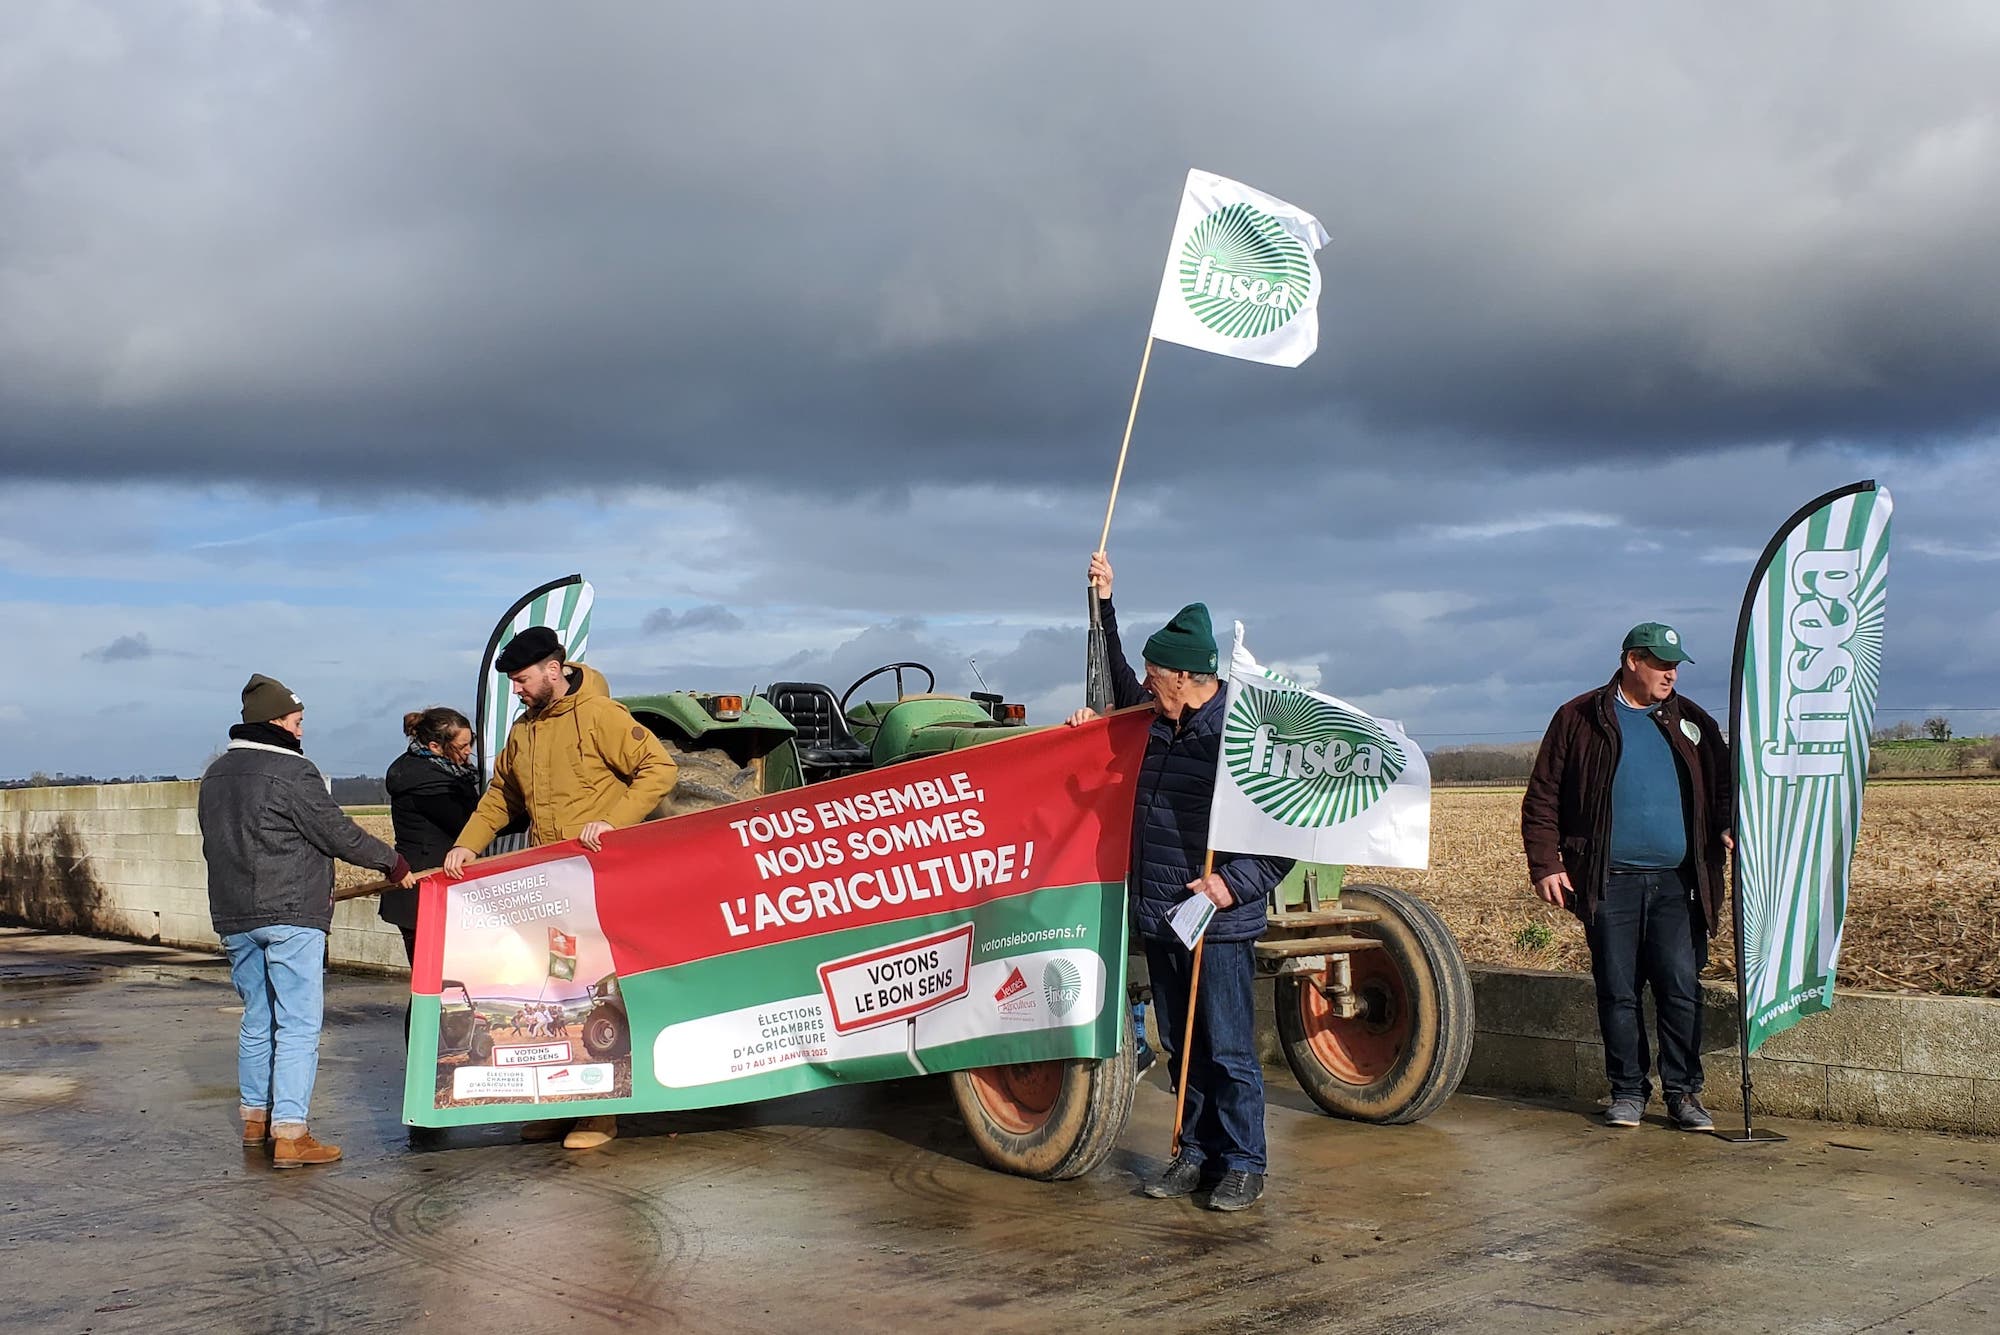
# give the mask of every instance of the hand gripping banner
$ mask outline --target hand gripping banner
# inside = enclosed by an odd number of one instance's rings
[[[1735,893],[1745,1058],[1767,1039],[1832,1004],[1852,856],[1859,827],[1872,724],[1880,677],[1892,499],[1887,490],[1865,481],[1825,495],[1795,514],[1770,542],[1747,591],[1737,639],[1731,722],[1737,796]]]
[[[1116,1052],[1123,1010],[1126,878],[1134,794],[1150,712],[1132,711],[1076,728],[1057,728],[617,832],[594,854],[571,842],[477,863],[464,881],[429,876],[421,892],[404,1121],[426,1126],[706,1107],[772,1098],[825,1086],[1000,1064],[1109,1055]]]

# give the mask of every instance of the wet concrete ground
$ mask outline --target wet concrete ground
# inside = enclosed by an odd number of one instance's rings
[[[1319,1116],[1281,1070],[1269,1079],[1273,1188],[1257,1210],[1232,1218],[1137,1195],[1138,1175],[1158,1166],[1173,1110],[1155,1071],[1111,1163],[1085,1180],[1049,1186],[995,1174],[978,1163],[940,1082],[903,1082],[708,1113],[639,1118],[607,1149],[582,1155],[515,1141],[510,1127],[454,1132],[440,1150],[411,1151],[398,1120],[400,989],[391,980],[333,977],[313,1129],[349,1155],[330,1168],[278,1174],[234,1145],[234,996],[218,959],[152,948],[0,930],[0,1331],[156,1331],[1020,1330],[1457,1331],[2000,1332],[2000,1143],[1808,1123],[1779,1123],[1791,1143],[1751,1149],[1669,1131],[1658,1119],[1627,1133],[1594,1126],[1586,1110],[1462,1096],[1422,1126],[1372,1129]]]

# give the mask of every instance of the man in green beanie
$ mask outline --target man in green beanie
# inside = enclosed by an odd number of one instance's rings
[[[1190,1006],[1193,955],[1173,931],[1170,916],[1195,893],[1208,897],[1217,908],[1204,936],[1203,964],[1188,1058],[1182,1141],[1175,1159],[1144,1190],[1150,1198],[1182,1198],[1207,1185],[1209,1208],[1226,1212],[1249,1208],[1262,1194],[1267,1169],[1262,1071],[1256,1049],[1254,1011],[1255,941],[1265,933],[1267,897],[1292,867],[1292,860],[1214,851],[1212,870],[1205,870],[1209,820],[1226,698],[1218,676],[1219,654],[1206,605],[1188,604],[1145,643],[1143,681],[1133,673],[1122,652],[1111,596],[1112,570],[1103,551],[1091,557],[1090,578],[1098,594],[1109,654],[1114,706],[1122,708],[1150,701],[1156,713],[1137,789],[1129,882],[1135,929],[1144,943],[1164,1052],[1170,1072],[1177,1070]],[[1071,727],[1096,716],[1086,708],[1069,717]]]
[[[228,746],[201,777],[198,802],[212,920],[229,959],[232,981],[244,1004],[238,1055],[242,1144],[247,1149],[270,1145],[274,1167],[284,1169],[327,1163],[340,1158],[338,1147],[315,1140],[306,1129],[323,1017],[323,972],[336,858],[383,874],[410,889],[417,878],[393,848],[363,831],[332,800],[328,781],[302,751],[303,702],[274,678],[254,673],[242,691],[241,723],[230,728]]]

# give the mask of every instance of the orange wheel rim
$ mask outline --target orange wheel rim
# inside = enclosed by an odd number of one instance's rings
[[[1362,1087],[1373,1083],[1392,1070],[1409,1046],[1415,1021],[1403,975],[1384,949],[1372,949],[1350,956],[1351,987],[1362,1002],[1361,1013],[1349,1020],[1338,1016],[1318,986],[1323,974],[1305,978],[1298,990],[1303,1033],[1318,1063],[1341,1082]]]
[[[1052,1060],[977,1068],[968,1072],[981,1106],[996,1124],[1015,1135],[1030,1134],[1048,1122],[1061,1091],[1065,1062]]]

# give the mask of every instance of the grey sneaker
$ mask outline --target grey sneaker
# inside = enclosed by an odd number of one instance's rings
[[[1645,1100],[1635,1097],[1615,1097],[1604,1115],[1605,1124],[1615,1127],[1636,1127],[1642,1122]]]
[[[1667,1098],[1667,1110],[1670,1120],[1680,1129],[1688,1131],[1708,1131],[1714,1128],[1713,1116],[1702,1105],[1697,1092]]]
[[[1210,1196],[1206,1207],[1211,1210],[1225,1212],[1242,1211],[1255,1203],[1263,1194],[1265,1186],[1265,1174],[1244,1170],[1228,1170]]]
[[[1142,1193],[1149,1198],[1164,1199],[1184,1197],[1193,1193],[1200,1184],[1203,1174],[1201,1161],[1192,1159],[1183,1154],[1175,1157],[1157,1178],[1145,1185]]]

